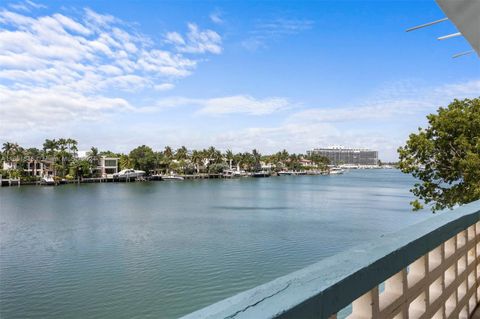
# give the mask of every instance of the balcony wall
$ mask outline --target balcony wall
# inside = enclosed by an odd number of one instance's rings
[[[321,261],[308,267],[214,304],[184,317],[183,319],[206,318],[335,318],[338,311],[353,304],[349,319],[364,318],[398,319],[403,318],[469,318],[476,307],[480,297],[479,279],[480,271],[480,200],[455,209],[440,212],[423,222],[412,226],[398,233],[386,235],[375,242],[367,243]]]

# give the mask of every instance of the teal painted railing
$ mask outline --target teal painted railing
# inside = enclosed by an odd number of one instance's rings
[[[468,318],[477,305],[480,295],[478,280],[480,273],[479,257],[480,253],[480,200],[452,210],[440,212],[425,221],[393,234],[382,237],[381,241],[367,243],[321,261],[308,267],[221,301],[183,317],[183,319],[216,318],[336,318],[336,313],[353,303],[353,312],[348,318]],[[379,293],[379,287],[385,287],[383,291]]]

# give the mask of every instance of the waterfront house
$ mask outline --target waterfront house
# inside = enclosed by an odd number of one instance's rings
[[[27,160],[23,163],[23,167],[19,166],[22,164],[18,160],[6,161],[3,162],[2,169],[6,171],[21,169],[23,168],[24,173],[29,176],[35,176],[39,177],[46,176],[52,176],[54,173],[53,165],[54,167],[54,162],[49,160],[36,160]]]
[[[29,176],[34,176],[40,177],[45,176],[53,176],[54,172],[54,162],[49,160],[32,160],[27,162],[27,166],[25,170]]]
[[[300,163],[302,167],[316,167],[317,165],[311,160],[305,159],[303,158],[299,160]]]
[[[275,166],[271,163],[267,163],[263,161],[260,162],[261,170],[271,171],[269,170],[272,170]]]
[[[4,161],[2,165],[2,170],[6,170],[6,171],[10,170],[14,170],[17,169],[17,161]]]
[[[114,176],[112,175],[118,173],[118,170],[119,158],[115,157],[111,157],[101,156],[100,159],[97,169],[97,170],[101,176],[105,178],[107,177],[109,178]]]

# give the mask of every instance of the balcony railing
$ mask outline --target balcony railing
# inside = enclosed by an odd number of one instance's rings
[[[359,246],[263,285],[254,288],[187,315],[182,319],[205,318],[336,318],[339,311],[352,304],[349,319],[366,318],[396,319],[405,318],[469,318],[475,309],[480,297],[479,277],[480,271],[480,200],[450,211],[440,212],[423,222],[419,223],[392,235],[386,235],[377,241]]]

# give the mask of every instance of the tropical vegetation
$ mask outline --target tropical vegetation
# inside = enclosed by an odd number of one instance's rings
[[[428,123],[428,128],[419,128],[418,132],[410,135],[405,146],[398,149],[400,159],[399,168],[406,173],[411,174],[419,180],[411,191],[417,198],[411,203],[415,211],[420,209],[426,204],[434,211],[459,205],[480,199],[480,98],[455,100],[446,107],[440,107],[436,114],[427,115]]]
[[[20,177],[24,179],[36,179],[28,174],[27,168],[37,162],[42,162],[51,167],[53,174],[59,178],[74,179],[89,177],[98,177],[100,173],[98,167],[102,156],[118,158],[119,170],[130,168],[142,170],[149,174],[163,174],[167,173],[186,174],[198,174],[203,173],[218,174],[228,170],[242,170],[248,172],[259,171],[266,167],[273,171],[290,170],[327,170],[328,159],[317,155],[291,154],[285,150],[269,155],[262,155],[258,150],[254,149],[250,152],[243,152],[235,153],[229,149],[223,152],[212,146],[208,148],[199,150],[188,150],[184,145],[176,149],[166,145],[163,150],[157,151],[146,145],[139,146],[127,153],[117,153],[109,151],[101,151],[93,145],[84,157],[78,157],[78,141],[68,138],[59,139],[46,139],[41,149],[33,148],[24,148],[18,144],[9,142],[4,143],[0,154],[0,158],[4,163],[5,172],[0,173],[9,177]]]

